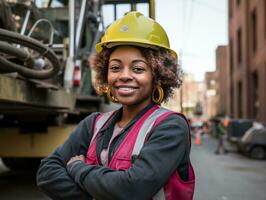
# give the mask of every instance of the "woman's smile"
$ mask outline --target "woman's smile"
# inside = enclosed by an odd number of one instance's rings
[[[148,65],[146,58],[142,54],[139,49],[132,46],[119,46],[112,52],[109,59],[108,72],[108,85],[110,86],[112,95],[123,105],[128,106],[135,105],[135,106],[139,105],[141,108],[148,105],[151,101],[151,97],[153,86],[153,78],[151,66]]]
[[[135,95],[133,94],[137,92],[135,91],[139,88],[137,87],[136,87],[125,85],[120,85],[122,86],[117,86],[116,85],[115,90],[117,90],[117,93],[120,97],[120,95],[123,96],[128,96]]]

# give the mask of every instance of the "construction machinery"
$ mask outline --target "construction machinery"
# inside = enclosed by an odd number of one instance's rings
[[[5,164],[12,169],[28,169],[38,165],[39,159],[48,155],[68,137],[78,122],[92,112],[108,110],[110,106],[109,102],[97,95],[93,86],[94,81],[89,59],[95,53],[95,45],[100,39],[104,31],[109,24],[129,11],[137,10],[150,17],[154,17],[154,0],[146,0],[132,1],[126,0],[37,0],[0,0],[0,156]]]

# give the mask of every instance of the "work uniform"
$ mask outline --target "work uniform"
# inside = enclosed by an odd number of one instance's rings
[[[177,169],[180,176],[183,180],[188,180],[189,154],[189,130],[186,122],[182,117],[175,115],[169,115],[158,124],[151,132],[139,155],[133,161],[133,166],[127,170],[123,171],[113,170],[107,167],[102,166],[100,155],[101,156],[102,150],[106,149],[112,136],[115,125],[120,119],[122,114],[122,109],[119,109],[109,121],[102,129],[97,138],[96,151],[100,166],[93,165],[89,165],[84,162],[77,161],[65,167],[70,158],[76,155],[86,155],[93,133],[93,126],[95,119],[100,113],[93,113],[82,121],[74,131],[66,142],[48,157],[42,160],[38,173],[37,180],[38,186],[49,196],[54,199],[90,199],[91,196],[98,200],[103,200],[134,199],[139,200],[150,199],[165,185],[172,174]],[[112,141],[109,147],[108,157],[110,162],[112,156],[123,140],[135,122],[155,104],[150,104],[135,116],[135,117]]]

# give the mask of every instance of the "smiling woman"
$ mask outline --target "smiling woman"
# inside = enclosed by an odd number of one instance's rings
[[[94,113],[82,121],[67,141],[52,154],[41,162],[37,177],[37,182],[40,188],[49,196],[55,199],[121,199],[192,200],[194,189],[194,172],[189,160],[190,144],[190,136],[189,129],[186,119],[182,114],[173,112],[159,106],[162,102],[167,100],[175,88],[181,86],[181,71],[177,64],[177,55],[169,46],[168,38],[162,27],[155,21],[136,12],[130,12],[108,28],[100,43],[96,45],[97,54],[94,62],[97,78],[98,89],[105,92],[111,101],[122,104],[121,108],[112,112],[104,113]]]
[[[110,56],[109,60],[108,73],[108,84],[112,93],[119,103],[125,106],[130,106],[134,105],[137,112],[141,110],[149,104],[151,103],[152,84],[153,80],[151,67],[146,64],[146,59],[137,48],[132,47],[128,46],[120,46],[115,49]]]
[[[146,48],[139,46],[133,46],[131,44],[131,48],[135,48],[139,53],[145,61],[144,63],[151,68],[152,76],[152,83],[154,86],[159,85],[163,90],[164,94],[163,98],[159,103],[159,104],[163,101],[167,101],[172,94],[174,88],[180,87],[182,83],[182,73],[181,68],[177,65],[177,61],[175,57],[166,50],[162,49],[155,50],[151,48]],[[96,56],[94,64],[94,69],[97,73],[96,81],[97,80],[96,86],[98,84],[98,90],[104,90],[107,84],[107,80],[108,68],[110,56],[116,48],[105,48]],[[159,94],[155,94],[156,96]]]

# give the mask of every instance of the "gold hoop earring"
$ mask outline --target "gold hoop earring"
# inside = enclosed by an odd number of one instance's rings
[[[161,86],[159,85],[158,85],[153,89],[152,96],[152,101],[157,104],[161,104],[163,100],[164,96],[164,92]]]
[[[104,91],[102,86],[98,86],[94,89],[96,89],[96,93],[100,96],[102,96]]]
[[[104,95],[103,94],[103,93],[107,93],[107,87],[109,86],[103,85],[96,85],[95,87],[96,93],[100,96]]]
[[[107,86],[106,89],[106,94],[109,100],[113,102],[114,103],[118,103],[118,99],[117,99],[111,94],[111,90],[109,86]]]

